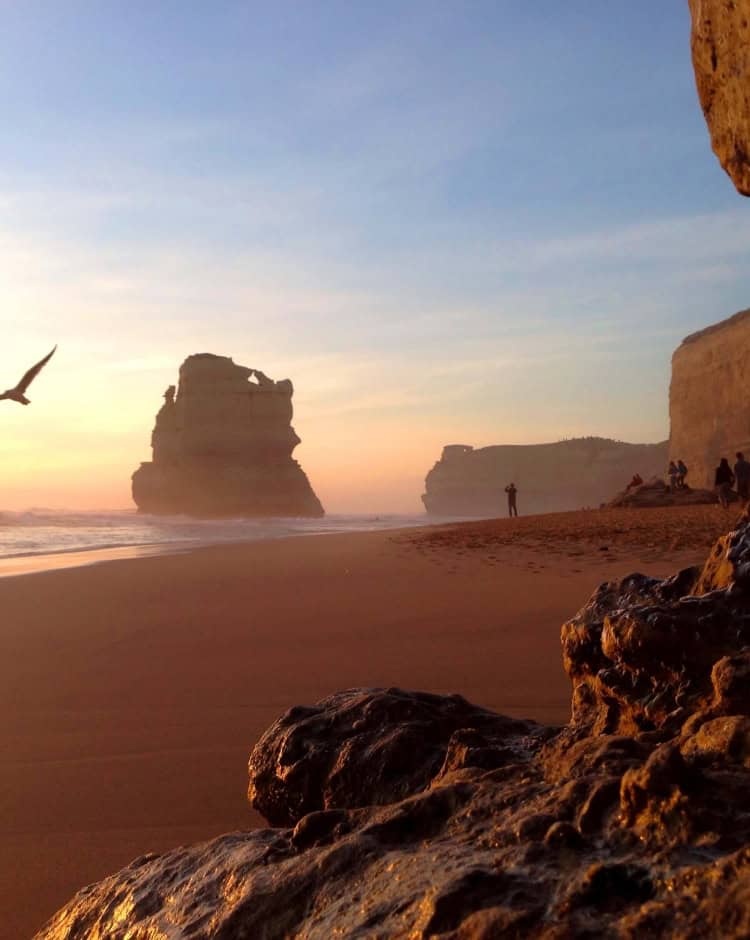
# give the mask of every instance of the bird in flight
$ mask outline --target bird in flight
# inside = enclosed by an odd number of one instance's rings
[[[51,352],[27,371],[17,385],[13,388],[7,390],[0,395],[0,400],[12,400],[24,405],[30,404],[30,400],[24,395],[29,386],[56,351],[57,344]]]

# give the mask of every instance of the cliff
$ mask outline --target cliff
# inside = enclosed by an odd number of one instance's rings
[[[750,196],[750,57],[747,52],[750,45],[750,0],[688,0],[692,17],[691,49],[698,93],[710,134],[713,149],[721,164],[741,194]]]
[[[440,459],[426,477],[426,491],[422,498],[426,509],[430,514],[443,515],[492,517],[505,513],[507,504],[504,489],[512,480],[517,485],[519,511],[523,513],[559,511],[599,505],[623,489],[636,472],[645,479],[666,474],[668,447],[666,442],[655,444],[632,444],[592,437],[537,445],[502,445],[475,449],[462,445],[445,446]]]
[[[666,581],[635,575],[602,585],[561,631],[563,663],[573,686],[570,724],[560,730],[492,713],[460,698],[390,689],[353,689],[286,711],[256,744],[249,761],[249,798],[275,827],[227,834],[208,842],[141,857],[116,874],[82,889],[37,935],[37,940],[114,940],[200,937],[211,940],[245,937],[259,940],[389,938],[421,940],[490,940],[494,938],[698,938],[750,936],[750,696],[750,526],[746,523],[717,542],[703,568],[687,568]]]
[[[208,354],[190,355],[180,367],[178,388],[168,387],[152,435],[153,461],[142,464],[132,477],[132,497],[141,511],[160,514],[186,514],[200,516],[322,516],[323,509],[302,469],[291,454],[300,441],[291,425],[293,388],[290,380],[272,381],[260,371],[237,365],[230,358]]]
[[[713,487],[714,471],[721,457],[727,457],[733,464],[735,451],[742,450],[750,453],[750,421],[747,414],[746,398],[750,371],[750,310],[745,310],[730,318],[687,337],[673,354],[670,390],[670,455],[675,458],[682,458],[691,470],[688,479],[693,487]]]

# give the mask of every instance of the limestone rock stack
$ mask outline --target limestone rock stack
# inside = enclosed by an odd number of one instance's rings
[[[689,482],[694,487],[712,487],[714,480],[714,471],[721,457],[727,457],[733,465],[735,452],[741,450],[750,456],[750,407],[747,401],[748,382],[750,378],[750,310],[745,310],[730,318],[688,336],[674,353],[672,360],[672,376],[670,388],[671,457],[684,459],[690,469]]]
[[[274,381],[257,370],[235,364],[231,358],[204,353],[188,357],[179,370],[179,387],[168,388],[152,434],[153,461],[142,464],[133,476],[133,498],[141,511],[160,514],[185,514],[209,517],[232,516],[322,516],[324,511],[302,468],[291,456],[300,440],[291,425],[293,388],[290,380]]]
[[[634,444],[593,437],[536,445],[502,445],[476,449],[463,445],[449,445],[444,448],[440,459],[426,476],[426,491],[422,498],[427,512],[442,515],[494,517],[504,513],[506,504],[505,487],[512,480],[519,489],[519,506],[522,513],[571,510],[587,506],[597,507],[625,487],[636,472],[644,479],[666,474],[668,444]]]
[[[750,196],[750,0],[688,0],[692,16],[691,46],[698,93],[711,136],[713,151],[741,194]]]

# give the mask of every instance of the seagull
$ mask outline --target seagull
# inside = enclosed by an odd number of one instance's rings
[[[12,400],[24,405],[30,404],[30,400],[25,395],[26,390],[42,369],[51,358],[57,349],[57,344],[51,352],[28,370],[18,384],[13,388],[7,390],[0,395],[0,400]]]

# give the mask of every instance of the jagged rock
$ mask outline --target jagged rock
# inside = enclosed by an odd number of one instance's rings
[[[461,699],[399,690],[350,690],[286,713],[265,734],[250,757],[250,799],[281,828],[234,834],[158,856],[146,856],[99,884],[84,889],[38,933],[39,940],[152,940],[257,938],[261,940],[387,938],[489,940],[493,938],[704,937],[745,936],[750,929],[750,554],[750,522],[743,520],[737,530],[719,540],[703,568],[689,568],[664,581],[637,575],[601,586],[580,613],[562,627],[563,660],[573,682],[573,718],[563,730],[498,716]]]
[[[687,337],[673,354],[669,400],[671,431],[670,436],[670,454],[673,459],[682,458],[689,468],[689,482],[696,487],[713,488],[715,470],[721,457],[726,457],[732,466],[737,451],[742,451],[750,459],[750,431],[743,408],[737,404],[745,397],[747,377],[750,372],[750,310],[746,310]]]
[[[664,582],[634,574],[619,582],[603,584],[584,608],[562,627],[563,663],[573,683],[572,724],[578,733],[638,733],[651,730],[676,729],[690,713],[728,708],[750,690],[744,671],[744,646],[750,646],[750,606],[748,600],[750,553],[750,526],[744,522],[741,528],[719,540],[702,569],[688,568]]]
[[[689,0],[692,22],[691,46],[694,69],[699,97],[710,132],[713,150],[740,193],[746,196],[750,194],[750,52],[750,0]]]
[[[180,368],[179,389],[169,386],[152,435],[153,461],[141,464],[132,479],[133,498],[141,511],[160,514],[186,514],[200,516],[322,516],[324,511],[303,471],[291,454],[300,441],[291,425],[293,386],[289,380],[275,382],[258,370],[236,365],[230,358],[206,354],[189,356]]]
[[[715,491],[706,489],[694,489],[687,486],[673,490],[663,479],[654,478],[640,485],[621,492],[607,504],[607,508],[618,508],[622,507],[637,508],[651,508],[667,506],[679,506],[709,504],[714,504],[718,502],[718,497]]]
[[[455,771],[464,766],[495,768],[520,757],[547,730],[531,722],[506,718],[473,705],[458,695],[448,697],[393,689],[373,690],[354,689],[336,694],[309,708],[294,707],[276,721],[255,746],[249,764],[249,800],[273,825],[293,825],[303,815],[316,811],[393,803],[428,786],[444,766]]]
[[[440,515],[496,517],[507,513],[506,485],[513,481],[518,487],[518,505],[522,513],[549,512],[599,506],[619,490],[638,472],[645,479],[665,473],[668,461],[668,446],[666,442],[658,444],[632,444],[592,437],[537,445],[503,445],[476,449],[461,444],[444,447],[441,458],[427,475],[422,499],[428,513]]]

